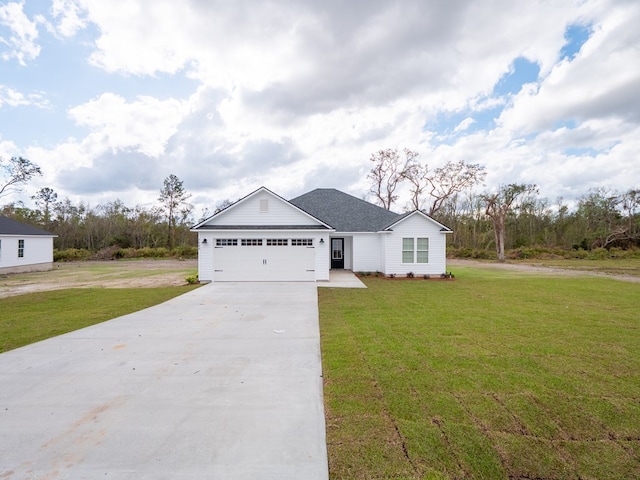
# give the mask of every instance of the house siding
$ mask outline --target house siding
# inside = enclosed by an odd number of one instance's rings
[[[209,282],[213,281],[213,249],[215,245],[215,237],[214,232],[198,232],[198,278],[200,282]],[[207,242],[203,243],[206,238]]]
[[[40,236],[0,235],[0,273],[36,271],[51,270],[53,262],[53,238]],[[24,240],[24,257],[18,257],[18,240]]]
[[[329,281],[330,261],[330,241],[328,233],[323,235],[319,235],[315,237],[314,244],[316,247],[316,260],[315,258],[316,266],[315,270],[316,272],[316,281]],[[325,243],[319,243],[322,238]]]
[[[361,233],[359,234],[353,234],[353,266],[352,268],[354,272],[375,272],[382,271],[381,262],[380,243],[382,234],[376,233]]]
[[[446,234],[440,231],[440,225],[420,215],[416,214],[405,219],[392,227],[393,232],[385,237],[384,255],[385,261],[384,274],[393,274],[403,276],[410,272],[416,275],[439,275],[446,272]],[[424,238],[429,238],[429,263],[402,263],[402,238]]]
[[[206,225],[236,225],[241,226],[270,225],[274,226],[283,225],[318,225],[311,218],[302,212],[297,210],[291,205],[271,194],[262,190],[251,197],[242,202],[232,206],[226,211],[206,222]],[[261,206],[265,205],[265,201],[267,206],[267,211],[261,211]]]

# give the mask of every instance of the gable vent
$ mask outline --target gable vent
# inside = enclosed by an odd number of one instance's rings
[[[260,211],[261,213],[265,213],[269,211],[269,203],[268,199],[261,199],[260,202]]]

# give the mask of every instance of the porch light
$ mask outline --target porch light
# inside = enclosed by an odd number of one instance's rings
[[[324,238],[321,238],[319,243],[322,244],[326,243],[324,242]]]
[[[206,246],[207,242],[207,238],[204,238],[202,242],[202,244],[205,244]]]

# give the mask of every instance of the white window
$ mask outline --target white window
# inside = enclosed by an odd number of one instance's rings
[[[18,256],[19,258],[23,258],[24,256],[24,241],[23,239],[19,239],[18,242]]]
[[[242,239],[241,242],[241,246],[262,246],[262,239]]]
[[[217,247],[228,246],[237,246],[239,240],[235,239],[216,239],[216,245]]]
[[[288,239],[267,239],[267,246],[288,246]]]
[[[416,238],[406,237],[402,239],[402,263],[429,263],[429,238]]]
[[[429,238],[417,238],[416,261],[416,263],[429,263]]]
[[[402,238],[402,263],[414,263],[414,238]]]
[[[269,203],[268,199],[261,199],[260,202],[260,212],[263,213],[268,213],[269,209]]]
[[[291,245],[294,246],[313,246],[313,239],[292,239],[291,241]]]

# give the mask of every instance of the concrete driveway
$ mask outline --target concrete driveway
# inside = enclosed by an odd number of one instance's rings
[[[212,283],[158,306],[0,355],[0,479],[311,479],[328,479],[316,283]]]

